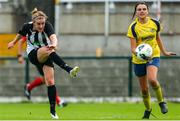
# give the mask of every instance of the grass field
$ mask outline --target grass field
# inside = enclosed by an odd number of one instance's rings
[[[57,112],[60,118],[60,119],[65,120],[141,120],[144,111],[144,107],[142,103],[70,103],[68,106],[63,108],[57,107]],[[0,103],[0,120],[50,120],[49,107],[48,103]],[[157,103],[152,103],[153,109],[152,113],[158,118],[156,118],[151,115],[150,119],[159,120],[180,120],[180,104],[176,103],[168,103],[169,112],[166,114],[161,114],[160,111],[159,107]]]

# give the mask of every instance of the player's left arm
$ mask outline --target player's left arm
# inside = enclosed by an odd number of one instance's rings
[[[156,39],[159,47],[161,51],[163,54],[163,55],[167,56],[171,56],[176,55],[176,53],[167,51],[166,50],[161,39],[159,34],[157,34],[157,39]]]
[[[47,34],[50,40],[50,45],[48,45],[49,49],[56,50],[57,48],[58,40],[53,27],[51,23],[47,21],[45,25],[45,30],[44,30]]]
[[[57,49],[57,36],[55,34],[51,34],[53,35],[50,35],[49,40],[50,38],[51,44],[50,43],[49,48],[53,49]]]

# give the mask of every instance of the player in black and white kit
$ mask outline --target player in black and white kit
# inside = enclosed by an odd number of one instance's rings
[[[28,100],[31,100],[31,91],[32,91],[36,88],[45,84],[44,76],[42,72],[43,72],[42,69],[38,70],[40,69],[36,68],[38,71],[40,75],[35,78],[33,78],[35,79],[25,84],[24,89],[24,93]],[[24,36],[19,40],[18,47],[18,51],[17,58],[19,63],[22,64],[23,64],[25,60],[24,57],[25,56],[27,55],[25,54],[24,53],[23,48],[23,44],[25,43],[27,39],[26,36]],[[56,93],[56,102],[57,106],[61,107],[65,107],[69,104],[59,96],[57,92]]]
[[[54,30],[51,24],[47,21],[47,17],[46,14],[41,11],[38,11],[36,8],[31,12],[32,16],[32,22],[26,23],[23,26],[19,31],[14,40],[7,44],[9,49],[11,48],[20,40],[22,36],[26,36],[27,38],[27,47],[26,49],[30,62],[36,66],[41,74],[44,75],[44,79],[47,86],[48,91],[48,95],[50,106],[50,112],[51,116],[54,120],[59,118],[57,114],[56,113],[55,108],[56,90],[54,78],[54,67],[53,62],[68,72],[72,77],[76,77],[78,72],[79,72],[79,68],[80,67],[76,66],[73,68],[69,67],[60,57],[55,51],[57,47],[57,38],[55,34]]]

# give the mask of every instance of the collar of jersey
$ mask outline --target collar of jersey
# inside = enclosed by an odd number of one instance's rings
[[[150,17],[146,17],[148,18],[148,21],[144,24],[140,23],[138,20],[138,18],[136,18],[137,25],[138,24],[142,26],[147,26],[150,22]]]

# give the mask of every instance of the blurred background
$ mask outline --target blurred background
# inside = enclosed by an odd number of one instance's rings
[[[12,50],[7,50],[7,43],[12,40],[24,22],[31,21],[31,17],[30,12],[36,7],[46,13],[49,21],[53,24],[54,28],[59,40],[59,47],[58,52],[65,60],[69,65],[73,66],[77,65],[80,66],[80,73],[77,78],[73,79],[65,72],[61,69],[56,67],[55,78],[59,95],[69,101],[101,101],[108,100],[110,101],[137,100],[141,97],[138,82],[132,70],[130,46],[129,40],[126,36],[127,30],[129,25],[132,21],[132,15],[134,11],[134,5],[140,0],[54,0],[0,0],[0,102],[7,101],[20,101],[25,99],[24,94],[24,85],[39,75],[34,66],[30,64],[28,60],[23,64],[19,64],[17,61],[17,46]],[[152,17],[160,20],[163,27],[161,36],[165,46],[168,50],[180,53],[179,44],[180,46],[180,23],[180,0],[148,0],[147,2],[150,10],[150,14]],[[165,97],[166,99],[180,101],[180,81],[179,77],[180,67],[180,56],[168,58],[166,57],[162,57],[158,78],[162,86]],[[47,100],[47,94],[46,85],[36,88],[32,92],[32,100],[37,101]]]

